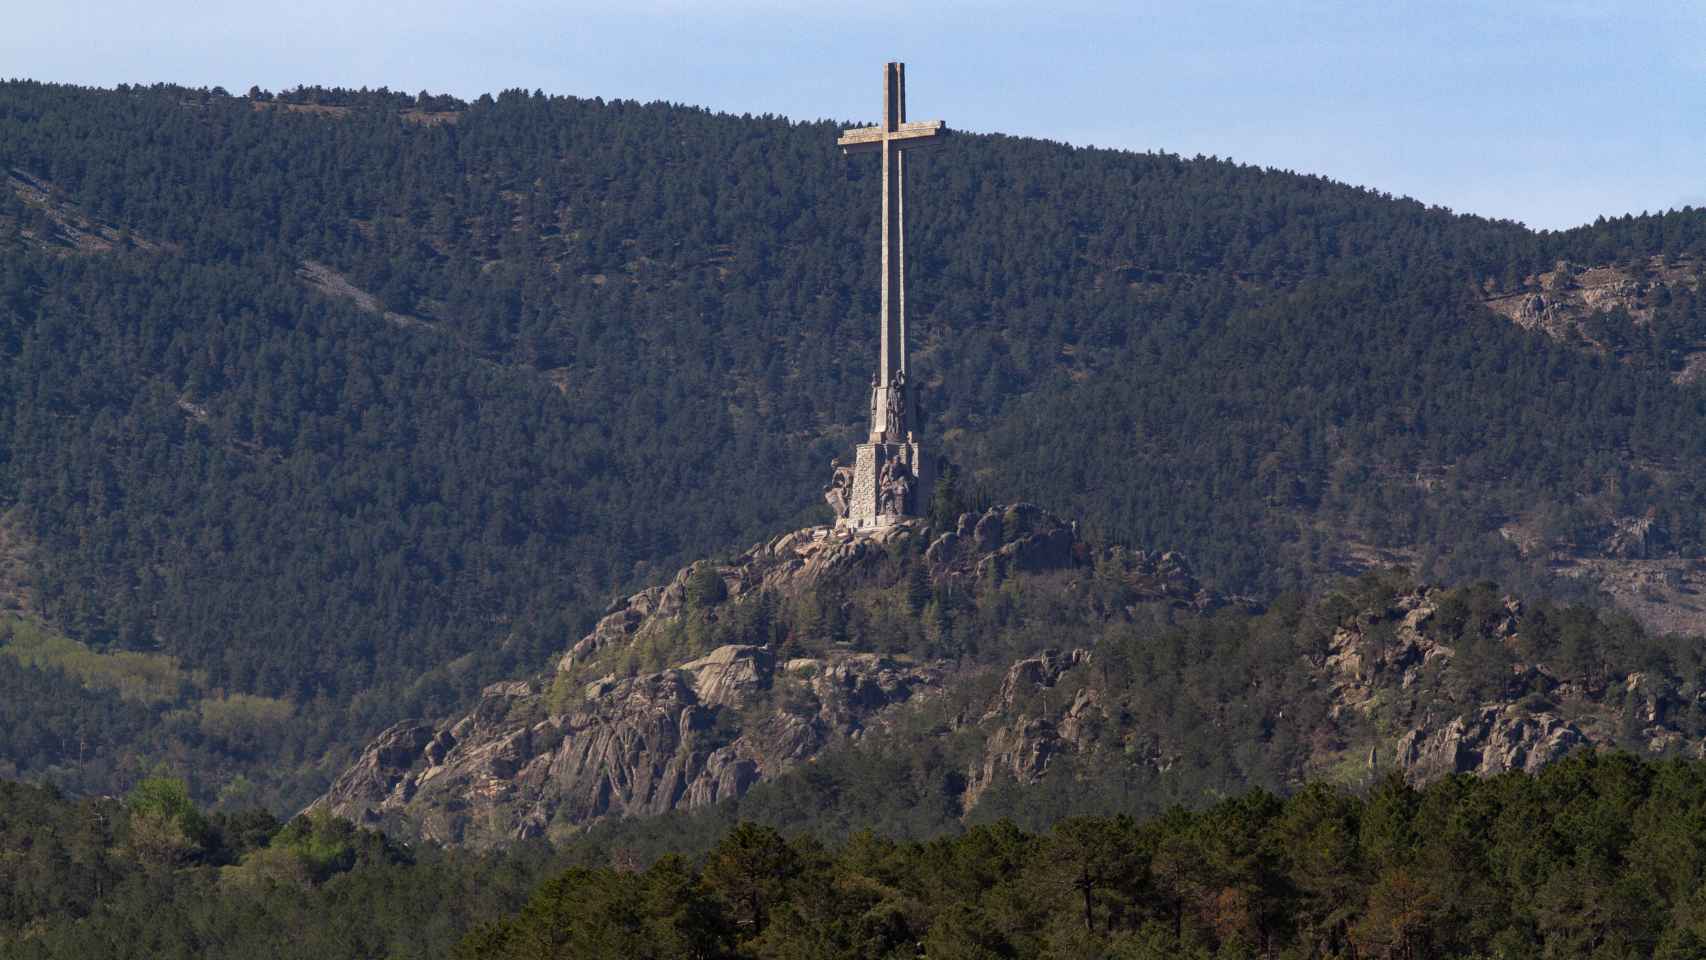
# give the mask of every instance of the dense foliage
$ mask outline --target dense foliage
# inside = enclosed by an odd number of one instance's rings
[[[145,777],[126,800],[68,799],[51,790],[0,781],[0,957],[291,957],[441,956],[469,927],[511,909],[542,876],[553,855],[539,848],[516,848],[500,859],[404,848],[335,818],[301,817],[282,825],[265,813],[204,814],[191,804],[182,780]]]
[[[1394,776],[1361,796],[1317,785],[1284,800],[1262,792],[1244,794],[1195,813],[1177,809],[1143,822],[1124,817],[1067,819],[1034,836],[1001,822],[933,842],[900,844],[866,834],[831,848],[743,823],[724,836],[695,870],[667,857],[640,874],[581,869],[560,875],[539,889],[519,914],[463,940],[460,956],[1050,957],[1697,957],[1706,945],[1699,878],[1706,867],[1706,770],[1698,763],[1644,764],[1627,756],[1580,754],[1532,778],[1516,773],[1484,781],[1460,776],[1417,790]]]
[[[311,797],[363,738],[399,716],[443,714],[490,680],[533,669],[575,637],[607,597],[691,558],[819,517],[824,466],[857,435],[874,346],[874,170],[834,155],[834,126],[509,91],[467,105],[432,96],[313,90],[249,98],[165,86],[98,91],[14,81],[0,91],[0,376],[0,505],[8,531],[33,545],[34,612],[93,651],[157,651],[197,677],[207,698],[259,697],[295,711],[252,757],[231,750],[195,794],[212,798],[226,773],[245,772],[278,810]],[[963,136],[916,167],[909,280],[932,435],[993,493],[1074,511],[1110,539],[1181,548],[1221,587],[1271,592],[1341,565],[1344,537],[1415,549],[1422,574],[1527,573],[1496,529],[1510,514],[1539,512],[1559,538],[1589,542],[1607,517],[1652,514],[1676,551],[1699,550],[1700,390],[1672,386],[1667,374],[1706,334],[1697,296],[1682,288],[1614,359],[1514,329],[1477,305],[1480,283],[1509,284],[1560,259],[1633,264],[1706,255],[1706,217],[1692,210],[1543,235],[1321,180],[1211,160],[1090,150],[997,136]],[[20,771],[68,763],[74,738],[3,734],[0,755]],[[53,708],[89,703],[84,726],[114,724],[136,701],[86,689]],[[50,666],[10,667],[13,684],[61,688]],[[110,252],[70,225],[78,216],[114,228]],[[193,736],[173,734],[137,745],[168,761]],[[133,783],[135,766],[105,778],[110,790]],[[165,715],[200,727],[201,709]],[[330,276],[373,295],[353,300]]]
[[[127,801],[69,801],[42,789],[0,783],[0,953],[18,957],[503,957],[1055,957],[1690,958],[1706,949],[1700,878],[1706,867],[1706,765],[1696,761],[1643,762],[1622,754],[1581,753],[1534,776],[1454,777],[1418,789],[1392,777],[1357,793],[1315,784],[1286,799],[1255,790],[1192,812],[1179,807],[1143,820],[1121,815],[1068,818],[1039,833],[994,821],[929,841],[899,841],[865,832],[832,843],[751,823],[678,837],[680,853],[650,858],[593,842],[556,852],[526,845],[498,855],[404,849],[339,821],[304,817],[282,826],[265,816],[204,816],[187,803],[181,782],[145,780]]]

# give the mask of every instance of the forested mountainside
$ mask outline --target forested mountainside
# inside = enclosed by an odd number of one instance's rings
[[[0,902],[0,955],[24,958],[215,958],[516,957],[890,958],[913,957],[1356,957],[1408,960],[1455,957],[1692,958],[1702,950],[1700,818],[1706,809],[1706,764],[1583,753],[1533,774],[1448,778],[1419,789],[1391,776],[1358,793],[1316,784],[1283,799],[1262,791],[1242,792],[1196,811],[1072,818],[1033,833],[1002,820],[975,824],[958,835],[919,842],[864,832],[827,841],[751,823],[682,831],[676,855],[655,858],[618,842],[586,840],[555,850],[528,843],[497,853],[407,847],[329,817],[277,821],[199,812],[174,780],[144,780],[127,800],[68,800],[48,790],[0,782],[0,876],[12,893]]]
[[[229,788],[283,810],[316,794],[367,737],[400,718],[448,715],[490,681],[535,670],[586,630],[607,601],[701,557],[820,517],[825,467],[858,433],[875,344],[875,169],[835,154],[836,125],[512,92],[474,102],[321,89],[245,97],[165,86],[91,90],[12,81],[0,91],[0,583],[31,646],[0,662],[10,712],[56,719],[0,729],[6,772],[117,792],[160,763],[195,768],[198,798]],[[1541,235],[1314,178],[1207,159],[1086,149],[1000,136],[962,135],[918,165],[910,206],[910,295],[931,440],[962,464],[969,488],[1070,512],[1105,541],[1184,551],[1209,586],[1264,596],[1393,556],[1434,581],[1487,574],[1541,593],[1550,556],[1686,558],[1700,554],[1701,388],[1674,381],[1706,339],[1696,280],[1706,252],[1706,215],[1689,210]],[[1560,263],[1614,267],[1651,294],[1614,337],[1563,338],[1513,323],[1484,304]]]

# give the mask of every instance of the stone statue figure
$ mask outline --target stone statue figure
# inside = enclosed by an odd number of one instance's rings
[[[907,431],[905,401],[905,372],[897,372],[892,379],[888,395],[888,405],[886,427],[895,437],[904,437]]]
[[[878,490],[878,515],[900,515],[907,514],[914,483],[914,479],[907,464],[898,460],[889,460],[885,464],[879,477]]]
[[[832,458],[832,478],[830,484],[823,489],[824,496],[838,520],[849,515],[853,469],[840,463],[839,458]]]

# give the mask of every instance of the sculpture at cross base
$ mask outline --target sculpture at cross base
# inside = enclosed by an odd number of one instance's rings
[[[885,66],[883,121],[877,125],[846,130],[837,142],[847,154],[880,152],[882,171],[882,209],[880,351],[870,399],[871,424],[867,443],[858,445],[852,467],[835,466],[838,472],[825,496],[837,510],[837,525],[858,531],[888,525],[919,510],[920,491],[928,491],[930,472],[918,441],[918,402],[908,372],[904,277],[904,177],[906,152],[940,143],[948,130],[942,121],[907,122],[906,117],[904,64],[892,62]],[[842,472],[848,470],[846,508],[839,509]]]
[[[879,479],[878,514],[885,515],[902,516],[912,513],[913,478],[907,463],[899,458],[884,463]]]
[[[852,489],[853,468],[841,465],[839,458],[832,458],[832,478],[830,484],[824,488],[824,496],[836,518],[838,523],[848,516]]]

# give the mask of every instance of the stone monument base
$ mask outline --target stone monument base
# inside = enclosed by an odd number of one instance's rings
[[[851,478],[847,516],[839,519],[836,525],[842,529],[869,530],[890,526],[908,517],[921,516],[928,503],[933,479],[918,442],[910,440],[906,442],[875,442],[857,445]],[[903,502],[894,503],[892,495],[885,499],[882,481],[885,468],[891,462],[904,464],[906,474],[911,477],[910,490]]]

